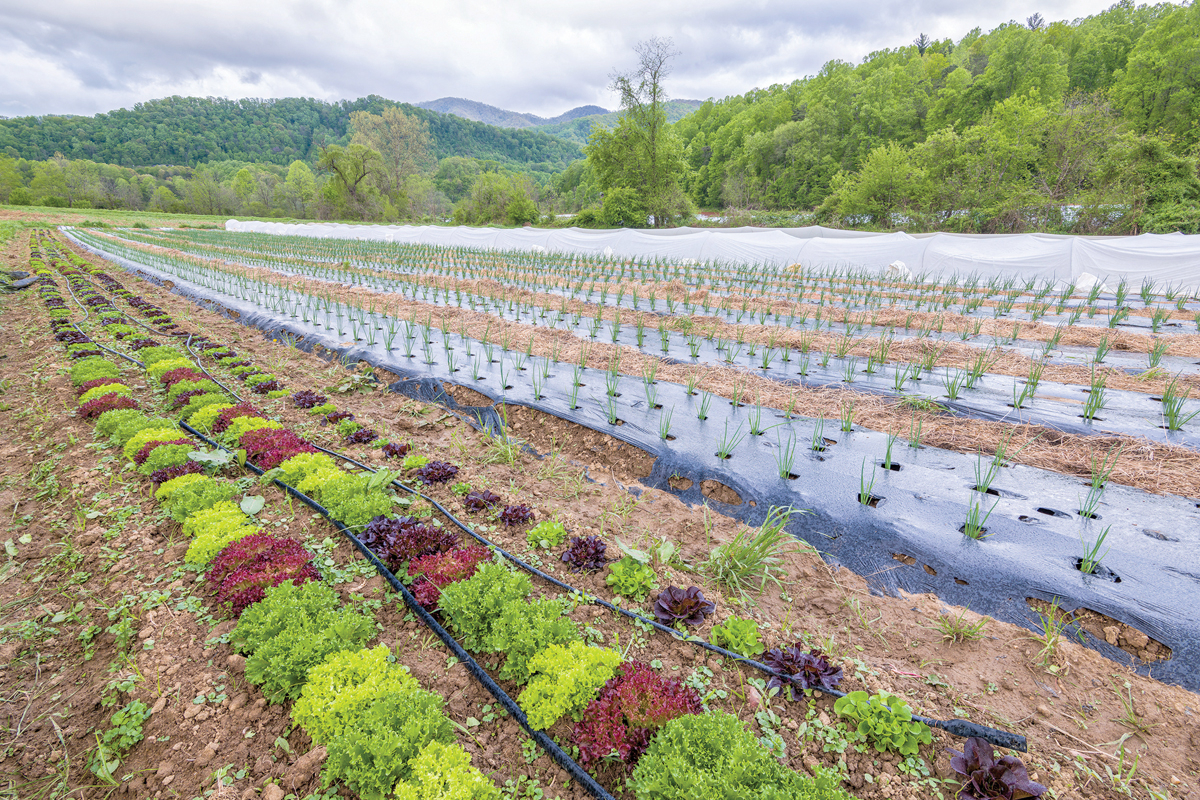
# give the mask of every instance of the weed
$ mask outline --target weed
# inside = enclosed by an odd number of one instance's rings
[[[988,617],[983,617],[974,622],[967,621],[966,616],[969,609],[965,607],[957,614],[945,613],[939,615],[932,628],[941,632],[944,641],[952,643],[959,643],[978,640],[983,638],[987,625],[990,620]]]
[[[748,599],[747,590],[756,583],[760,592],[768,580],[782,587],[775,573],[782,574],[781,559],[788,554],[805,551],[785,529],[793,515],[807,513],[790,507],[772,507],[762,525],[756,529],[742,527],[733,540],[714,549],[701,569],[716,581],[738,592],[744,599]]]

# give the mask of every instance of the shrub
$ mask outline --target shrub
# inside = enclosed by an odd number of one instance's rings
[[[635,763],[648,746],[654,732],[669,721],[685,714],[699,714],[704,712],[701,698],[695,689],[656,673],[648,664],[635,661],[623,663],[619,668],[618,675],[607,682],[596,699],[589,703],[580,722],[575,726],[575,739],[580,749],[581,763],[587,766],[611,755],[628,765]]]
[[[488,777],[470,764],[470,756],[459,746],[432,742],[410,763],[411,778],[398,784],[395,790],[395,800],[502,800],[502,792]]]
[[[616,594],[635,599],[640,602],[645,600],[657,585],[657,576],[652,567],[637,560],[630,556],[625,556],[620,560],[610,565],[605,581]]]
[[[523,600],[532,590],[532,582],[526,574],[511,571],[504,563],[493,562],[480,565],[471,579],[450,584],[442,589],[440,604],[441,611],[459,635],[467,649],[478,651],[488,648],[493,630],[493,626],[505,604],[513,600]]]
[[[244,611],[229,639],[236,649],[248,655],[245,670],[246,679],[258,685],[271,703],[299,696],[309,670],[335,652],[358,648],[376,632],[372,616],[350,607],[340,607],[336,593],[322,582],[312,581],[298,587],[286,582],[266,590],[264,599]]]
[[[262,599],[266,589],[286,581],[299,584],[312,580],[320,580],[321,576],[311,561],[311,555],[300,542],[289,538],[277,538],[269,535],[255,534],[241,539],[223,548],[211,563],[206,579],[216,590],[216,604],[233,617],[239,616],[246,607]]]
[[[851,800],[841,788],[837,776],[818,767],[814,778],[802,776],[781,765],[733,715],[720,711],[703,714],[685,714],[666,723],[655,736],[634,770],[628,784],[636,793],[637,800],[692,800],[696,798],[735,798],[753,800]]]
[[[532,678],[519,697],[519,704],[526,713],[530,726],[537,731],[547,728],[565,714],[581,712],[602,685],[611,678],[621,661],[621,655],[614,651],[586,645],[579,640],[565,646],[552,645],[534,656],[529,662],[528,668]]]
[[[529,603],[517,599],[506,603],[493,623],[488,649],[506,654],[506,659],[499,673],[500,677],[521,684],[526,684],[531,677],[529,663],[533,657],[551,645],[566,645],[581,639],[576,623],[564,616],[566,606],[562,601],[541,598]]]

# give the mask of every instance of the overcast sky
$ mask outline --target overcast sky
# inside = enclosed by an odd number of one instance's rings
[[[0,116],[98,113],[169,95],[244,97],[306,96],[331,101],[375,94],[409,103],[449,96],[464,97],[511,110],[553,116],[581,104],[618,105],[607,89],[609,73],[634,66],[633,44],[652,36],[672,36],[679,54],[666,87],[672,98],[717,98],[813,74],[830,58],[858,62],[871,51],[906,45],[919,33],[957,40],[976,25],[984,30],[1040,12],[1047,21],[1087,16],[1110,6],[1110,0],[998,0],[984,4],[949,0],[737,0],[608,0],[583,4],[553,0],[407,0],[207,0],[193,3],[176,0],[0,0]]]

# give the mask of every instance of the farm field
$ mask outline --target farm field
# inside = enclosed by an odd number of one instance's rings
[[[960,719],[1028,739],[1023,759],[1047,797],[1191,797],[1197,790],[1197,520],[1196,391],[1200,306],[1182,287],[1116,284],[1094,290],[1011,281],[892,281],[846,271],[821,273],[293,239],[203,230],[16,231],[6,244],[9,267],[38,273],[36,287],[3,296],[6,558],[1,577],[0,693],[11,732],[0,767],[9,797],[313,797],[429,792],[420,775],[465,755],[454,780],[481,781],[474,796],[573,798],[594,795],[542,746],[586,764],[599,791],[618,797],[673,797],[654,782],[683,763],[660,742],[635,741],[673,717],[742,721],[762,787],[817,776],[822,797],[954,797],[960,788],[947,751],[966,742],[939,727],[902,729],[903,754],[863,732],[829,693],[800,691],[802,674],[845,692],[865,692],[934,721]],[[318,680],[302,668],[342,649],[393,694],[382,700],[421,708],[428,759],[418,768],[321,716]],[[248,570],[262,534],[298,542],[255,586],[284,574],[339,624],[305,634],[327,652],[275,654],[252,629],[269,600],[233,593],[209,571],[241,552]],[[676,703],[617,744],[590,703],[623,659],[622,675]],[[539,571],[526,586],[470,538],[472,530]],[[534,738],[468,668],[472,657],[528,715]],[[472,598],[485,577],[514,594],[494,619],[482,611],[503,592]],[[314,495],[337,524],[268,480],[273,477]],[[318,461],[314,444],[386,473]],[[269,473],[263,482],[211,442],[217,439]],[[457,639],[441,640],[413,605],[422,602]],[[367,553],[405,580],[407,596],[379,574]],[[390,731],[364,705],[341,712]],[[606,714],[621,703],[620,681],[605,688]],[[786,677],[712,650],[716,643]]]

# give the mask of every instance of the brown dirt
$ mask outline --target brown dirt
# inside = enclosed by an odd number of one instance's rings
[[[25,331],[25,343],[6,336],[0,351],[13,384],[1,398],[7,405],[1,506],[12,509],[8,536],[32,535],[0,582],[0,604],[6,616],[0,648],[0,711],[14,733],[0,751],[0,773],[20,797],[63,783],[62,797],[103,797],[109,790],[89,787],[85,760],[94,732],[105,729],[110,710],[98,706],[116,651],[110,634],[99,636],[95,658],[84,663],[77,634],[84,623],[64,622],[56,634],[22,641],[11,626],[41,621],[82,597],[91,620],[123,593],[176,584],[170,604],[142,612],[133,658],[144,679],[124,696],[164,702],[123,767],[122,792],[137,797],[197,796],[211,784],[213,771],[227,764],[247,772],[221,793],[239,797],[274,780],[303,796],[317,781],[302,758],[310,746],[300,730],[288,735],[290,754],[273,744],[290,726],[281,708],[260,706],[258,691],[244,683],[227,645],[213,639],[223,628],[178,605],[175,592],[202,592],[189,575],[172,578],[181,550],[176,526],[158,521],[140,480],[99,463],[112,451],[88,449],[90,426],[68,415],[74,400],[61,370],[66,358],[46,333],[46,318],[33,294],[0,298],[5,328]],[[1137,675],[1070,641],[1062,641],[1046,669],[1037,658],[1044,645],[1024,629],[988,620],[980,640],[946,643],[936,624],[952,615],[977,620],[969,610],[948,608],[934,596],[873,597],[862,578],[829,567],[810,551],[786,556],[780,587],[769,584],[749,605],[681,565],[658,566],[661,584],[700,585],[719,610],[697,634],[733,613],[758,619],[769,647],[799,640],[824,647],[846,668],[846,688],[899,693],[920,712],[937,717],[961,716],[1028,735],[1030,769],[1061,798],[1121,798],[1105,774],[1118,768],[1117,741],[1141,758],[1134,781],[1136,797],[1151,788],[1175,798],[1197,796],[1200,765],[1197,695]],[[573,535],[593,534],[641,548],[665,537],[679,543],[683,562],[697,568],[715,546],[735,536],[739,523],[650,488],[632,497],[604,455],[585,444],[570,452],[564,442],[578,438],[566,428],[553,436],[564,452],[541,460],[523,454],[512,464],[487,463],[488,439],[440,409],[377,391],[332,397],[385,436],[462,465],[459,479],[535,506],[538,519],[557,516]],[[849,749],[840,757],[801,735],[803,724],[837,719],[827,698],[795,703],[771,700],[793,768],[843,762],[852,793],[866,799],[936,797],[933,787],[900,774],[896,755]],[[755,730],[759,702],[746,681],[754,676],[660,633],[647,635],[593,607],[579,606],[573,617],[642,660],[659,659],[669,675],[711,670],[712,705],[738,714]],[[188,324],[287,378],[290,388],[323,388],[346,372],[111,269],[109,273]],[[459,665],[447,671],[443,650],[423,648],[423,636],[388,602],[379,612],[387,640],[421,679],[448,697],[453,718],[480,717],[481,698]],[[547,797],[579,798],[544,756],[526,767],[513,726],[501,720],[477,728],[480,742],[462,741],[500,782],[523,774],[540,778]],[[495,526],[487,535],[583,589],[610,598],[601,574],[569,576],[555,553],[528,549],[521,528]],[[263,401],[260,406],[317,443],[341,447],[333,431],[282,401]],[[49,453],[62,454],[53,471],[66,493],[38,498],[31,471]],[[939,732],[922,753],[937,779],[949,775],[945,750],[960,743]],[[305,513],[279,514],[286,529],[331,536]],[[219,686],[227,697],[185,720],[196,696]],[[374,578],[343,586],[345,593],[370,598],[379,584]],[[429,493],[452,510],[464,510],[448,486],[434,486]],[[68,544],[84,556],[77,566],[52,561]],[[138,509],[109,540],[105,534],[127,504]],[[356,446],[345,451],[379,464],[379,451]],[[94,575],[79,587],[64,580],[81,569]],[[529,440],[547,428],[530,420]],[[568,458],[586,464],[592,484]],[[340,543],[333,557],[350,561]],[[895,569],[921,569],[898,561]],[[551,731],[563,737],[566,722]]]

